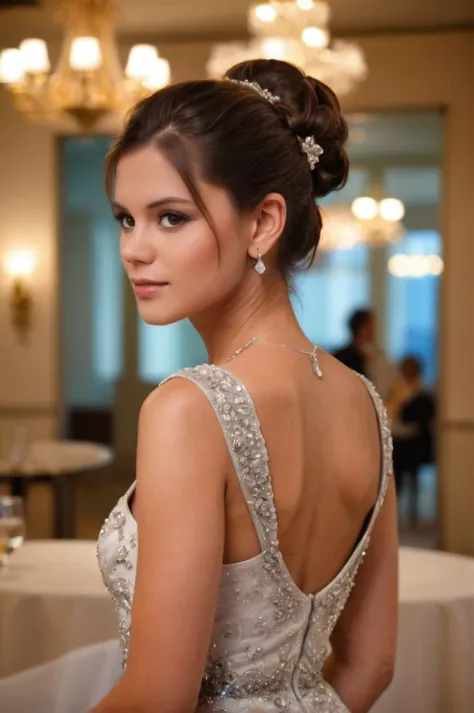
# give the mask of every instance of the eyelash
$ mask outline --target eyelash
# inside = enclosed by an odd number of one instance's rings
[[[122,222],[126,219],[131,219],[133,222],[133,218],[129,215],[125,213],[114,213],[114,218],[119,225],[122,230],[129,230],[133,229],[134,226],[125,226]]]
[[[165,211],[158,216],[158,224],[161,225],[162,221],[165,217],[171,217],[179,220],[179,222],[168,227],[162,226],[167,230],[177,229],[189,221],[189,217],[176,211]],[[122,230],[127,231],[133,230],[135,226],[135,222],[132,216],[124,212],[114,214],[114,217],[120,226]],[[134,224],[132,225],[124,225],[124,221],[128,219]]]

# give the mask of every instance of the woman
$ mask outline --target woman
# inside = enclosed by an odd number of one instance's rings
[[[435,432],[436,404],[434,396],[424,385],[422,375],[422,365],[419,359],[408,355],[401,361],[399,378],[395,383],[387,404],[387,412],[392,424],[394,451],[394,473],[398,496],[408,485],[408,512],[411,526],[417,527],[419,514],[419,473],[421,466],[435,463]]]
[[[235,66],[223,81],[198,81],[169,86],[137,105],[108,160],[108,177],[113,210],[121,229],[120,255],[136,296],[139,315],[148,324],[165,325],[189,317],[206,344],[210,364],[182,371],[165,382],[148,397],[140,413],[136,482],[121,499],[102,529],[98,545],[99,564],[117,609],[124,666],[124,676],[92,713],[288,712],[367,712],[389,683],[393,672],[397,611],[397,543],[395,497],[390,475],[390,440],[382,405],[370,384],[310,344],[298,325],[288,296],[293,272],[313,259],[321,229],[321,216],[314,200],[345,184],[349,164],[344,148],[348,132],[333,91],[285,62],[259,60]]]

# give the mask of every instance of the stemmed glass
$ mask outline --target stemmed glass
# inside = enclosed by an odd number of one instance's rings
[[[25,533],[25,521],[23,501],[20,497],[8,496],[0,496],[0,567],[8,565],[11,554],[23,544]]]

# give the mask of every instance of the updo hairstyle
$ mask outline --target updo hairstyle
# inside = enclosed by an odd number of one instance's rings
[[[179,173],[197,205],[214,230],[213,222],[198,189],[198,179],[226,189],[235,207],[242,212],[251,211],[271,192],[282,194],[287,206],[287,221],[278,245],[278,266],[285,279],[289,279],[296,269],[312,262],[320,238],[322,219],[316,200],[345,185],[348,173],[348,158],[344,147],[348,132],[337,98],[331,89],[321,82],[304,74],[294,66],[278,60],[253,60],[236,65],[228,71],[223,81],[206,80],[185,82],[168,86],[139,102],[130,114],[124,130],[107,158],[107,189],[111,196],[118,161],[127,153],[151,143],[164,153]],[[312,136],[324,151],[312,172],[296,138]],[[247,86],[226,79],[255,82],[282,100],[272,103]],[[217,236],[219,241],[225,240],[225,236]]]

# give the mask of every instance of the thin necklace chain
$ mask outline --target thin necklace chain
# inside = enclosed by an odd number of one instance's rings
[[[323,374],[318,361],[318,347],[315,345],[311,351],[304,350],[284,344],[273,342],[260,337],[252,337],[246,344],[239,348],[225,360],[225,363],[230,362],[256,343],[262,343],[285,348],[303,355],[310,357],[315,374],[320,378],[322,378]]]

